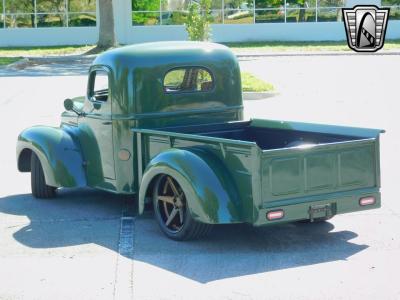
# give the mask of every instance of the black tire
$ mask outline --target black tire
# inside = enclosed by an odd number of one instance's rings
[[[55,197],[56,193],[55,192],[56,188],[54,187],[49,186],[46,184],[43,169],[39,159],[35,153],[32,153],[31,160],[31,189],[32,193],[35,198],[51,198]]]
[[[198,239],[205,236],[210,232],[212,225],[199,222],[193,219],[190,213],[187,203],[185,194],[176,180],[170,176],[166,175],[162,175],[158,177],[153,189],[153,206],[156,220],[161,230],[168,238],[179,241]],[[168,217],[172,215],[172,210],[178,210],[172,218],[169,224],[168,222],[169,218]],[[161,197],[168,197],[175,198],[167,201],[161,200],[158,198]],[[172,188],[173,184],[178,192],[179,196],[177,197]],[[181,212],[183,221],[181,221]],[[169,188],[165,186],[169,184]],[[172,182],[172,185],[167,183]]]

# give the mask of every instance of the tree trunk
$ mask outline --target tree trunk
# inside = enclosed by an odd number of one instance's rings
[[[30,15],[31,19],[31,27],[34,28],[35,26],[35,15],[33,14]],[[33,8],[35,5],[35,0],[31,0],[31,4]]]
[[[304,22],[305,20],[305,8],[307,7],[306,5],[306,1],[304,1],[303,4],[300,9],[299,13],[299,17],[298,22]]]
[[[116,41],[114,25],[114,18],[112,0],[99,0],[99,37],[97,45],[97,48],[101,49],[105,49],[110,48],[116,46]]]

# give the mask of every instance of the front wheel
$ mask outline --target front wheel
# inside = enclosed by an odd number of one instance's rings
[[[32,153],[31,160],[31,189],[32,193],[35,198],[51,198],[55,197],[55,192],[56,188],[46,185],[43,169],[41,163],[39,159],[35,153]]]
[[[181,241],[184,240],[196,239],[208,234],[211,228],[211,225],[198,222],[192,218],[189,209],[186,196],[183,190],[175,179],[168,175],[161,175],[157,180],[153,192],[153,205],[156,219],[161,229],[165,235],[172,239]]]

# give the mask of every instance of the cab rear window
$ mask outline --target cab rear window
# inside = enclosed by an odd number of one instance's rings
[[[207,69],[199,67],[186,67],[184,68],[178,68],[171,70],[165,75],[163,83],[164,87],[164,91],[167,93],[186,92],[204,92],[212,90],[214,86],[213,77]]]

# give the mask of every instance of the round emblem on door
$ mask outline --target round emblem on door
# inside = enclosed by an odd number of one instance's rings
[[[118,154],[119,159],[123,161],[125,161],[129,160],[131,155],[129,151],[125,149],[121,149]]]

